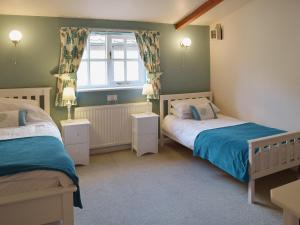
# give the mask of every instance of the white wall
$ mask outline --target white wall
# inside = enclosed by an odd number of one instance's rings
[[[215,101],[224,113],[232,116],[287,130],[300,130],[300,0],[252,0],[241,8],[217,22],[222,24],[224,31],[224,40],[219,41],[211,39],[211,88],[214,93]]]

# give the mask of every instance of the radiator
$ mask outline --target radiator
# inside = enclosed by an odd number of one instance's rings
[[[129,144],[131,143],[131,114],[152,111],[152,103],[143,102],[141,103],[134,103],[124,104],[108,105],[81,107],[75,108],[75,118],[78,119],[85,118],[89,120],[91,124],[90,135],[90,147],[91,149],[115,146]]]

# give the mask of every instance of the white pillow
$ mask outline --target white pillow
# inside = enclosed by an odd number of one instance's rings
[[[43,110],[39,107],[37,101],[24,99],[3,98],[0,98],[0,112],[14,110],[26,110],[27,112],[27,121],[30,122],[52,121],[51,117]]]
[[[181,119],[188,119],[192,118],[192,115],[190,111],[188,112],[184,112],[180,110],[177,110],[176,112],[175,108],[171,108],[170,110],[170,114],[171,114]]]
[[[4,111],[0,112],[0,128],[15,127],[19,127],[19,112],[18,110],[15,110],[11,111]]]
[[[210,103],[215,113],[221,112],[220,111],[220,109],[208,99],[206,98],[202,98],[198,99],[192,99],[192,101],[191,101],[193,104],[194,105],[206,103]]]
[[[179,100],[171,101],[171,106],[174,108],[173,113],[171,112],[173,114],[178,117],[182,119],[188,119],[192,118],[191,110],[190,109],[190,105],[194,105],[194,106],[203,104],[204,103],[211,103],[212,106],[214,111],[217,113],[218,112],[220,112],[220,109],[212,103],[209,99],[205,98],[199,98],[195,99],[191,99]]]

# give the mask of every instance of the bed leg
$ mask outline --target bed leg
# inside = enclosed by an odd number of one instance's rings
[[[73,205],[73,193],[67,193],[63,195],[63,225],[74,225]]]
[[[292,213],[285,209],[283,211],[283,224],[294,225],[298,225],[299,223],[299,218],[298,218]]]
[[[255,180],[250,178],[248,185],[248,203],[250,204],[254,203],[255,197]]]
[[[162,133],[160,136],[160,146],[163,147],[164,147],[164,135]]]

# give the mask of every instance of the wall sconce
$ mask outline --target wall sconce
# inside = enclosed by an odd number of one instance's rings
[[[9,37],[10,39],[13,43],[15,47],[16,47],[19,42],[21,41],[22,37],[22,33],[20,31],[16,30],[12,30],[9,34]]]
[[[181,47],[185,47],[186,48],[190,47],[192,43],[190,38],[186,37],[185,38],[184,37],[180,43]]]

